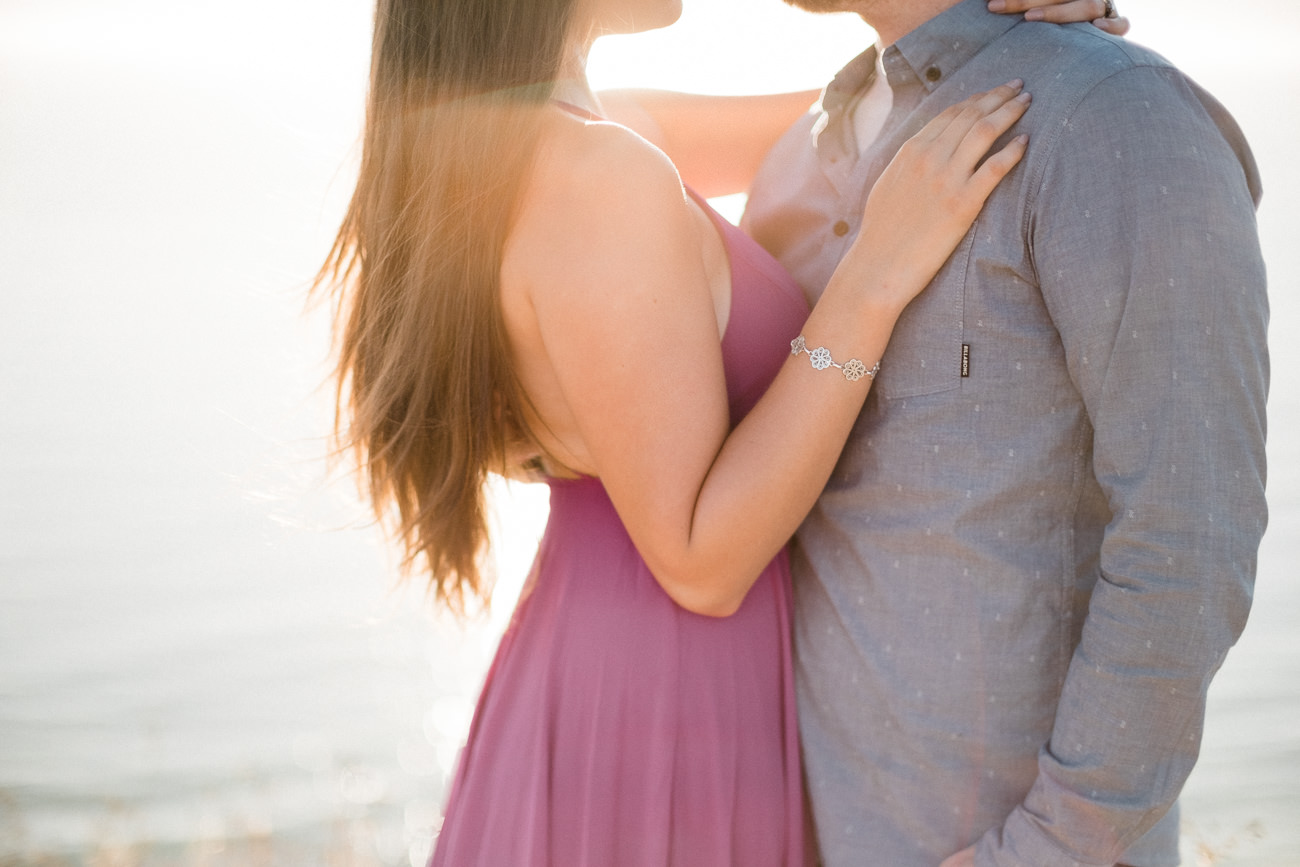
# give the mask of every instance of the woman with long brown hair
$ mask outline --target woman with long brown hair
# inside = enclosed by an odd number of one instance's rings
[[[483,690],[433,859],[435,865],[807,864],[790,653],[789,576],[783,547],[822,489],[869,389],[894,322],[964,236],[989,192],[1021,158],[1023,136],[988,152],[1029,106],[1016,81],[952,107],[908,144],[870,195],[860,236],[811,314],[799,289],[769,257],[687,190],[664,154],[625,127],[604,121],[582,73],[586,52],[599,34],[667,26],[681,12],[678,0],[379,0],[362,162],[357,189],[320,282],[336,287],[340,440],[355,451],[377,514],[393,521],[410,565],[427,572],[435,600],[458,608],[489,592],[479,570],[486,543],[484,487],[488,474],[540,469],[551,489],[551,517],[532,572]]]

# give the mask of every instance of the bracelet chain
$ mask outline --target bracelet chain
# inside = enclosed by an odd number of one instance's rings
[[[879,361],[870,370],[856,357],[841,365],[833,360],[829,351],[824,347],[819,347],[813,350],[809,350],[806,345],[805,337],[801,335],[791,342],[791,355],[808,354],[812,365],[814,369],[821,370],[831,367],[840,369],[848,381],[856,381],[865,376],[874,380],[880,369]]]

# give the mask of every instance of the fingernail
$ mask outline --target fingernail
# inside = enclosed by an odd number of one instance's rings
[[[1014,101],[1025,103],[1029,103],[1033,97],[1030,92],[1025,91],[1016,96]]]
[[[1016,136],[1013,140],[1014,143],[1021,145],[1026,145],[1030,137],[1026,134],[1021,134]]]
[[[1038,21],[1044,19],[1045,13],[1043,9],[1038,7],[1027,10],[1024,14],[1025,21]]]
[[[1022,88],[1024,83],[1023,80],[1017,78],[1012,80],[1008,81],[1005,86],[1015,90],[1018,90]]]
[[[987,5],[987,9],[992,12],[1001,12],[1006,8],[1006,4],[1005,0],[990,0]]]

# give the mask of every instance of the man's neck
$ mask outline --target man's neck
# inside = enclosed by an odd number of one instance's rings
[[[858,0],[854,9],[877,34],[882,48],[891,45],[900,38],[941,13],[958,4],[961,0]]]

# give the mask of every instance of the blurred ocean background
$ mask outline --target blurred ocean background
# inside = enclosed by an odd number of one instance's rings
[[[417,588],[393,590],[397,559],[360,507],[352,484],[325,471],[330,418],[325,312],[303,313],[304,290],[327,248],[350,191],[367,69],[370,5],[366,0],[0,0],[0,865],[421,865],[437,826],[445,787],[480,681],[545,517],[544,491],[502,488],[499,500],[501,594],[492,616],[465,627],[427,613]],[[1267,188],[1260,218],[1272,292],[1271,524],[1262,553],[1251,626],[1213,685],[1203,757],[1184,794],[1185,864],[1300,866],[1300,449],[1299,245],[1300,5],[1288,0],[1122,0],[1136,40],[1155,46],[1208,87],[1236,114],[1255,146]],[[591,62],[595,83],[733,92],[819,87],[872,37],[857,18],[812,18],[772,0],[687,0],[684,22],[665,32],[602,42]]]

